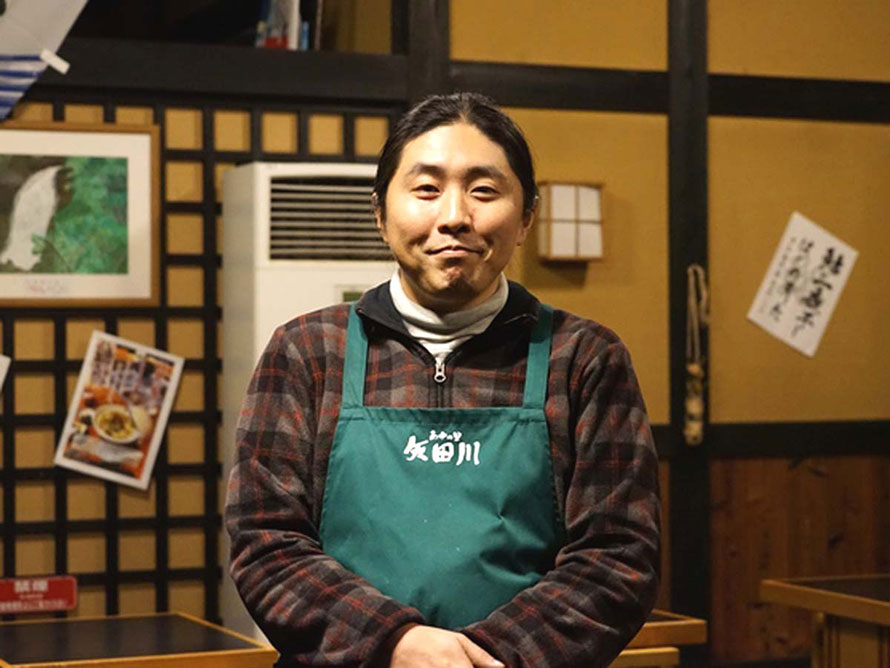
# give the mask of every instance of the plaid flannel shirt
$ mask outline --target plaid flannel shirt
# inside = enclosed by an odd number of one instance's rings
[[[555,491],[566,538],[551,571],[484,619],[460,630],[510,667],[583,668],[606,666],[639,629],[654,602],[658,582],[659,516],[657,461],[646,411],[626,348],[609,328],[555,309],[546,404]],[[249,611],[285,659],[299,666],[371,666],[388,663],[381,649],[390,635],[407,622],[425,623],[418,610],[386,596],[323,552],[318,531],[329,455],[340,408],[348,305],[337,305],[296,318],[276,331],[258,364],[245,398],[237,431],[237,453],[228,488],[225,519],[232,541],[231,574]],[[366,293],[356,306],[370,340],[364,402],[369,405],[467,408],[522,404],[529,334],[540,304],[524,288],[511,282],[507,304],[486,331],[464,343],[447,362],[445,383],[435,383],[433,358],[406,331],[384,284]]]

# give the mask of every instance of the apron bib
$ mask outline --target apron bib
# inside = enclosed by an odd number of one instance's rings
[[[319,533],[324,551],[390,597],[419,609],[431,625],[455,629],[479,620],[540,579],[553,565],[562,533],[556,510],[548,430],[544,413],[550,349],[552,311],[543,305],[530,339],[523,406],[470,409],[373,407],[363,405],[368,342],[353,306],[349,316],[341,407],[331,451]]]

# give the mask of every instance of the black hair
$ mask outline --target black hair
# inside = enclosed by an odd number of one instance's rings
[[[437,127],[465,122],[475,127],[503,149],[511,168],[518,178],[523,192],[523,214],[528,215],[534,210],[537,196],[533,162],[527,141],[516,124],[494,104],[492,100],[480,94],[468,92],[461,92],[445,95],[433,95],[420,102],[399,119],[393,128],[380,154],[373,190],[376,206],[385,220],[385,203],[388,187],[401,159],[403,149],[408,142]]]

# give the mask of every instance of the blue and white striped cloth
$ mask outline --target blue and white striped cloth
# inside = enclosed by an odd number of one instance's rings
[[[15,104],[44,71],[47,64],[36,54],[26,55],[20,55],[0,54],[0,122],[7,117]]]

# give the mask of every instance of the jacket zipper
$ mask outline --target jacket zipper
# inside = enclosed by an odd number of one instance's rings
[[[455,351],[452,351],[441,363],[421,344],[409,336],[395,330],[389,328],[395,336],[403,341],[407,347],[416,351],[421,360],[425,358],[433,361],[433,377],[434,383],[433,390],[435,397],[435,407],[442,407],[444,399],[444,384],[447,379],[447,375],[445,371],[446,363]]]
[[[446,365],[460,356],[465,346],[470,341],[466,341],[448,353],[442,361],[435,359],[435,367],[433,380],[436,382],[436,406],[442,408],[444,405],[445,383],[447,379],[446,369]]]
[[[436,359],[435,364],[434,381],[439,384],[443,384],[447,378],[445,371],[445,365],[444,360],[442,361]]]
[[[444,385],[447,380],[446,367],[447,363],[461,353],[467,344],[476,341],[477,337],[472,337],[470,340],[466,341],[450,352],[441,362],[435,358],[418,342],[409,336],[392,328],[385,324],[375,321],[388,329],[398,338],[402,339],[405,344],[416,350],[420,354],[421,358],[425,356],[433,359],[434,363],[434,373],[433,378],[435,385],[436,403],[436,407],[442,407],[444,400]],[[507,320],[500,324],[501,328],[518,320],[523,319],[526,315],[518,315]]]

